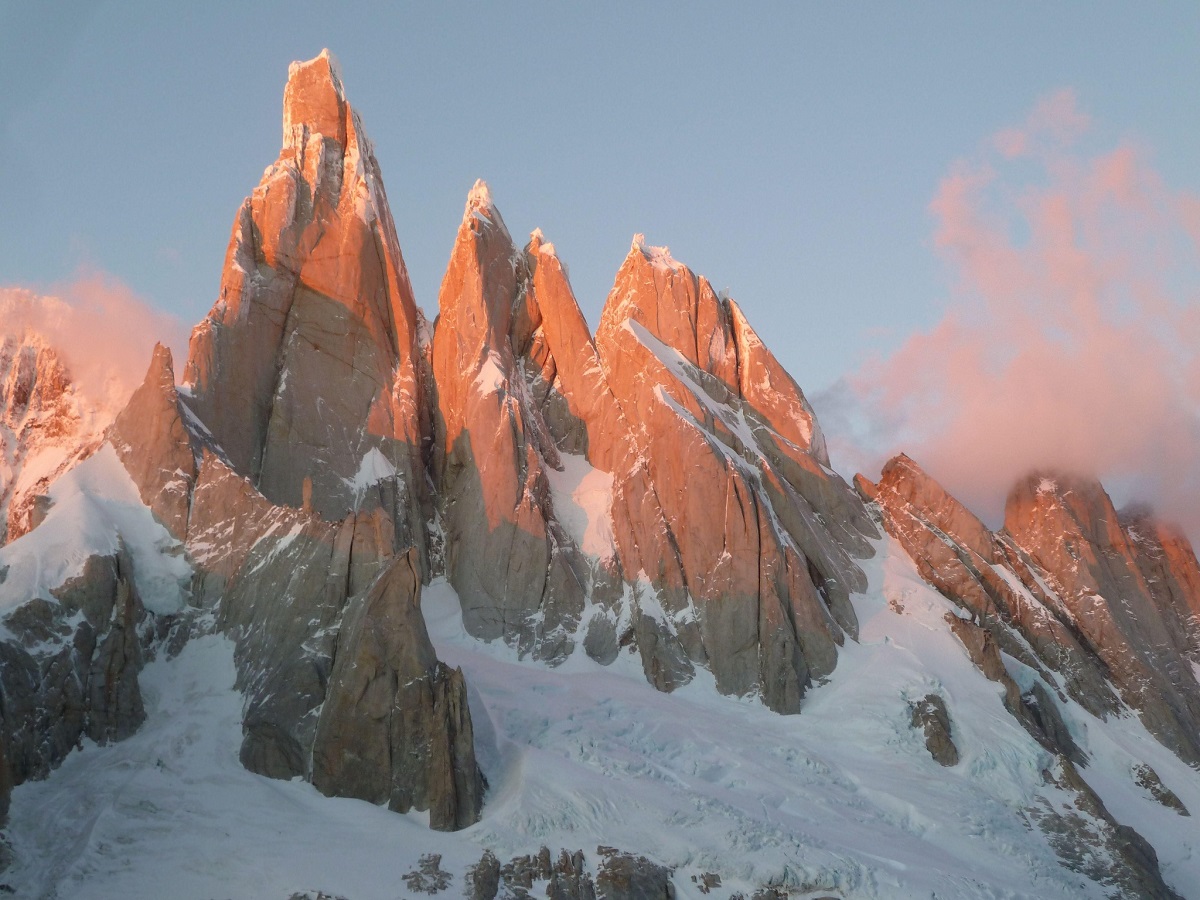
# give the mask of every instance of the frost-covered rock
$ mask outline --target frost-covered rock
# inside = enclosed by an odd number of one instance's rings
[[[88,556],[79,573],[54,589],[53,600],[35,596],[6,611],[2,620],[4,634],[0,644],[0,778],[0,823],[6,810],[10,787],[33,778],[45,778],[85,737],[102,744],[130,736],[146,716],[137,676],[144,662],[140,629],[146,617],[133,575],[133,561],[124,547],[113,554]]]

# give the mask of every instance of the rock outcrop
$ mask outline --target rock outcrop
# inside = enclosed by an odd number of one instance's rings
[[[858,633],[849,593],[866,588],[866,578],[854,561],[872,554],[868,539],[877,534],[858,498],[828,466],[823,438],[803,394],[754,333],[735,303],[715,294],[708,282],[638,236],[617,276],[602,315],[595,341],[603,372],[623,418],[630,424],[632,449],[614,468],[614,532],[627,572],[647,580],[687,658],[709,665],[721,690],[738,695],[758,690],[769,707],[794,712],[807,683],[832,671],[842,636]],[[658,523],[639,514],[651,501],[661,516],[662,532],[647,534]]]
[[[394,524],[397,546],[417,546],[426,572],[424,441],[429,433],[427,379],[422,378],[418,315],[377,164],[358,116],[346,101],[337,67],[327,52],[312,60],[292,65],[285,93],[283,149],[235,219],[217,303],[193,332],[185,374],[186,401],[235,469],[273,503],[310,507],[330,522],[340,520],[349,512],[382,508]]]
[[[794,713],[808,682],[833,670],[837,644],[857,629],[849,594],[866,586],[855,559],[869,556],[874,527],[856,495],[829,468],[823,438],[808,403],[733,304],[659,249],[636,243],[618,276],[593,342],[553,247],[539,232],[518,252],[482,183],[472,191],[441,291],[432,360],[439,404],[436,468],[448,576],[462,597],[467,628],[482,639],[504,638],[520,650],[551,661],[563,659],[581,640],[587,653],[607,664],[623,646],[636,645],[649,681],[667,691],[690,680],[696,664],[711,668],[723,693],[758,693],[771,708]]]
[[[1148,533],[1144,552],[1138,524],[1123,525],[1107,494],[1096,480],[1052,474],[1034,474],[1018,483],[1007,498],[1004,531],[1038,571],[1055,607],[1070,621],[1084,646],[1097,658],[1125,702],[1138,712],[1148,730],[1186,761],[1200,767],[1200,685],[1186,655],[1196,638],[1182,618],[1200,597],[1180,589],[1195,578],[1196,560],[1178,541],[1172,544],[1174,555],[1167,553],[1153,523],[1145,515],[1136,521]]]
[[[875,504],[886,530],[903,546],[926,581],[963,610],[964,618],[947,614],[946,621],[982,674],[1002,685],[1004,706],[1055,759],[1042,778],[1071,799],[1065,808],[1042,799],[1027,811],[1066,867],[1121,890],[1121,896],[1177,897],[1164,882],[1153,849],[1135,830],[1117,822],[1079,771],[1088,761],[1065,724],[1058,706],[1068,695],[1101,719],[1115,712],[1123,701],[1139,712],[1148,729],[1189,763],[1195,759],[1192,743],[1177,727],[1171,695],[1161,698],[1146,690],[1157,674],[1181,664],[1182,638],[1168,644],[1160,630],[1164,608],[1178,619],[1187,606],[1186,586],[1193,573],[1178,542],[1167,553],[1157,541],[1155,556],[1139,563],[1107,497],[1097,482],[1039,475],[1022,480],[1010,494],[1004,530],[994,534],[912,460],[902,454],[886,463],[877,485],[858,475],[858,492]],[[935,758],[943,745],[940,711],[916,708],[912,723],[922,725]],[[1160,600],[1137,576],[1139,565],[1171,571],[1171,581],[1160,584]],[[1006,667],[1001,650],[1033,671],[1035,679],[1023,694]],[[1119,626],[1109,610],[1114,600],[1123,607]],[[1149,659],[1131,652],[1129,640],[1148,650]],[[1154,534],[1143,516],[1140,528]],[[1144,629],[1133,620],[1148,617]],[[1120,630],[1137,627],[1132,637]]]
[[[134,393],[104,435],[114,448],[138,489],[143,501],[173,536],[180,540],[185,540],[190,499],[197,475],[197,461],[177,393],[171,350],[157,343],[144,382]]]
[[[538,853],[515,857],[503,865],[491,850],[486,850],[479,863],[468,870],[466,896],[471,900],[494,900],[498,897],[520,897],[540,893],[540,883],[545,883],[544,895],[553,900],[672,900],[676,896],[671,869],[643,856],[604,846],[596,847],[595,877],[589,870],[589,859],[580,849],[570,853],[564,848],[554,857],[548,847],[542,846]],[[719,886],[720,877],[711,876]]]
[[[49,774],[84,737],[102,744],[130,736],[144,720],[145,712],[137,676],[144,661],[143,636],[139,630],[147,618],[132,575],[132,561],[123,547],[113,556],[89,556],[79,574],[54,590],[55,600],[35,597],[12,608],[2,619],[6,639],[0,640],[0,823],[8,804],[8,793],[14,785]]]
[[[275,778],[304,777],[327,794],[388,802],[392,808],[430,810],[433,828],[463,828],[477,819],[482,802],[482,782],[476,761],[462,675],[438,664],[418,609],[419,565],[415,550],[395,556],[392,521],[382,508],[350,514],[338,523],[327,522],[315,513],[272,504],[210,451],[205,451],[194,493],[188,529],[188,550],[198,569],[194,594],[201,604],[216,606],[218,625],[236,641],[237,684],[246,696],[240,759],[248,769]]]
[[[351,599],[339,631],[337,653],[316,729],[313,750],[313,784],[330,795],[358,797],[403,813],[415,805],[429,810],[431,828],[453,831],[477,821],[485,785],[474,761],[474,741],[463,676],[438,661],[426,631],[419,605],[421,582],[414,550],[393,558],[365,593]]]
[[[921,729],[928,750],[935,761],[944,766],[953,766],[958,764],[960,757],[958,749],[953,740],[951,720],[943,698],[936,694],[928,694],[912,705],[911,725],[915,729]]]
[[[432,356],[438,399],[436,467],[440,492],[440,520],[446,547],[446,572],[462,598],[464,621],[471,632],[484,639],[505,638],[542,659],[559,660],[569,654],[586,598],[586,584],[579,548],[555,513],[548,470],[561,467],[557,448],[524,377],[519,332],[529,321],[519,305],[529,291],[527,258],[517,250],[484,184],[478,182],[472,190],[441,290]]]
[[[1040,675],[1039,693],[1023,704],[1067,756],[1078,755],[1061,724],[1052,696],[1060,688],[1095,716],[1107,717],[1123,703],[1136,710],[1150,732],[1189,763],[1200,764],[1200,689],[1188,658],[1197,646],[1196,610],[1200,602],[1200,568],[1185,538],[1141,512],[1122,521],[1100,484],[1095,480],[1039,473],[1020,480],[1008,497],[1004,529],[994,534],[906,456],[902,455],[886,463],[878,485],[858,477],[859,491],[877,503],[885,528],[906,548],[924,579],[976,619],[998,647]]]

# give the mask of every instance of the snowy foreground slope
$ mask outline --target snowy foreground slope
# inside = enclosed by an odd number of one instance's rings
[[[942,618],[952,607],[917,576],[908,558],[888,539],[869,568],[870,590],[853,598],[861,624],[860,643],[847,645],[834,675],[807,695],[800,716],[780,717],[755,700],[721,697],[703,677],[671,695],[647,685],[639,662],[628,652],[607,669],[578,654],[558,668],[520,660],[499,641],[487,645],[466,634],[454,590],[440,579],[425,591],[422,606],[438,656],[467,675],[479,760],[490,783],[480,823],[453,834],[430,832],[425,814],[400,815],[361,801],[323,797],[308,783],[267,779],[240,766],[242,697],[234,690],[233,643],[212,632],[192,639],[174,660],[162,653],[140,676],[148,717],[139,732],[121,744],[77,750],[48,779],[15,788],[7,833],[17,862],[2,878],[19,896],[70,898],[260,898],[325,893],[355,900],[417,896],[405,876],[418,870],[421,856],[436,852],[450,878],[444,896],[462,896],[470,868],[488,847],[502,860],[547,847],[594,854],[599,844],[633,849],[672,867],[677,897],[700,896],[695,876],[718,873],[717,898],[779,884],[794,897],[888,898],[1105,897],[1106,889],[1061,867],[1026,811],[1069,801],[1040,776],[1052,759],[1003,709],[998,685],[983,678]],[[1187,807],[1200,810],[1200,791],[1191,772],[1129,716],[1100,721],[1074,706],[1068,711],[1071,733],[1092,759],[1084,774],[1117,818],[1136,827],[1157,849],[1164,878],[1184,896],[1200,896],[1196,825],[1140,793],[1128,776],[1134,761],[1148,761]],[[910,721],[910,701],[938,689],[954,703],[960,764],[947,769],[934,762]]]

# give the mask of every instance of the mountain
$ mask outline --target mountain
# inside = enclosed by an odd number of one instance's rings
[[[112,414],[93,405],[76,391],[66,366],[56,350],[42,336],[27,331],[17,335],[5,335],[0,343],[0,544],[16,539],[34,527],[45,513],[45,492],[49,484],[86,456],[100,443],[100,433]]]
[[[1117,513],[1099,481],[1065,473],[1034,473],[1012,488],[1003,529],[992,531],[907,456],[891,459],[875,482],[838,476],[813,409],[735,302],[661,248],[635,235],[593,334],[554,246],[539,230],[518,247],[483,181],[470,190],[430,325],[414,300],[375,155],[328,52],[289,69],[281,154],[236,214],[217,301],[193,333],[180,384],[170,350],[156,346],[143,383],[116,415],[84,414],[55,350],[33,335],[5,339],[3,389],[9,541],[0,551],[0,791],[6,887],[25,896],[382,897],[464,890],[470,898],[779,897],[1198,897],[1200,840],[1189,813],[1200,807],[1200,566],[1186,538],[1142,509]]]

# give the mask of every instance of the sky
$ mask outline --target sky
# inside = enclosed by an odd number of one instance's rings
[[[279,151],[282,92],[289,62],[329,48],[340,58],[347,92],[375,145],[418,303],[431,313],[469,187],[484,177],[514,236],[540,227],[567,263],[578,299],[592,325],[635,231],[729,291],[818,408],[839,469],[875,474],[886,455],[904,448],[995,524],[1006,484],[1031,465],[1094,467],[1117,492],[1149,499],[1184,521],[1200,506],[1200,372],[1195,239],[1200,186],[1200,6],[1193,3],[632,4],[480,3],[210,3],[184,11],[161,3],[0,2],[0,285],[94,303],[97,284],[146,303],[156,328],[174,316],[176,346],[213,303],[234,213]]]

